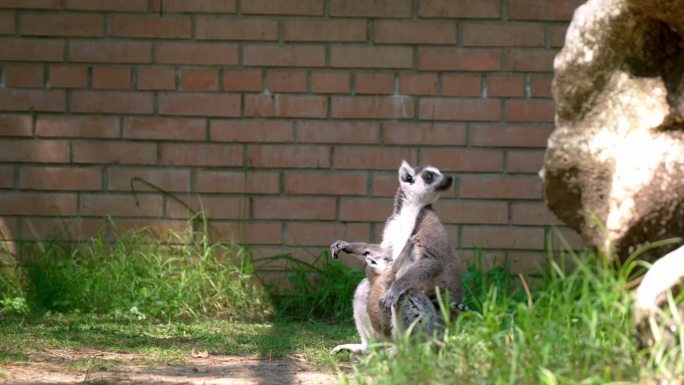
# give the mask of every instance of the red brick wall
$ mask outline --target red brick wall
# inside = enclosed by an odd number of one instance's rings
[[[578,0],[0,0],[0,218],[6,238],[42,239],[66,230],[75,238],[92,235],[110,214],[121,228],[144,226],[182,228],[188,211],[172,199],[140,184],[137,199],[131,190],[131,179],[138,176],[173,193],[196,208],[204,206],[218,231],[252,245],[259,256],[289,251],[301,257],[315,254],[336,239],[377,240],[391,208],[399,161],[434,165],[457,176],[455,186],[436,207],[450,229],[454,243],[466,257],[476,245],[524,270],[542,258],[546,226],[558,223],[543,205],[541,185],[537,175],[553,120],[553,103],[550,96],[553,57],[562,43],[567,25]]]

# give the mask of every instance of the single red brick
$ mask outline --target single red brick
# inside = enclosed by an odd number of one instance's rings
[[[330,157],[331,149],[327,146],[303,145],[250,145],[248,148],[248,165],[252,167],[302,168],[317,168],[330,166]]]
[[[135,114],[152,113],[154,109],[154,95],[150,93],[119,91],[73,91],[72,95],[71,108],[72,112],[130,114]]]
[[[14,35],[16,32],[16,21],[15,14],[10,12],[0,12],[0,35]]]
[[[507,60],[507,69],[512,71],[529,72],[553,72],[553,61],[557,51],[555,50],[529,49],[512,49],[508,51],[506,62]]]
[[[336,148],[334,164],[337,169],[385,170],[396,170],[400,165],[402,160],[405,160],[412,164],[416,163],[416,153],[415,148],[377,147],[365,147],[341,146]]]
[[[473,125],[471,128],[471,145],[480,146],[509,147],[546,147],[547,139],[553,129],[552,125]]]
[[[456,224],[508,224],[508,204],[505,202],[483,202],[463,200],[445,199],[440,199],[435,205],[435,209],[439,213],[440,217],[445,223]]]
[[[483,24],[467,23],[463,25],[463,42],[464,46],[480,46],[525,47],[544,46],[545,40],[544,26],[541,24]]]
[[[5,85],[9,87],[43,87],[44,79],[44,69],[42,65],[5,65],[4,72]]]
[[[246,219],[249,215],[249,201],[246,197],[200,196],[194,195],[185,199],[185,203],[189,205],[192,210],[188,210],[188,207],[174,200],[166,200],[166,216],[172,218],[188,218],[199,213],[210,219]]]
[[[188,233],[188,219],[180,220],[176,220],[162,219],[150,217],[142,219],[136,218],[125,218],[113,217],[115,224],[110,225],[110,234],[115,238],[132,231],[140,231],[142,228],[147,233],[162,240],[177,243],[179,240],[178,235],[182,236]]]
[[[529,177],[517,176],[513,177],[505,176],[497,176],[493,177],[485,176],[460,176],[461,198],[498,199],[541,199],[541,183],[538,177]]]
[[[0,40],[0,61],[17,61],[60,62],[64,60],[64,41],[57,39],[48,39],[10,38]]]
[[[501,2],[493,0],[424,0],[419,3],[418,16],[423,17],[450,18],[482,18],[499,19],[501,15]]]
[[[0,194],[0,215],[7,215],[28,216],[32,215],[41,216],[71,216],[76,215],[77,211],[76,199],[77,195],[74,193],[42,193],[20,192],[6,192]]]
[[[457,38],[456,24],[453,22],[429,22],[397,21],[376,21],[374,24],[374,41],[378,43],[411,44],[456,44]]]
[[[226,167],[243,165],[243,146],[239,145],[221,144],[195,144],[173,143],[162,143],[160,146],[161,156],[160,163],[165,165],[184,166],[219,166]]]
[[[281,0],[277,1],[265,0],[250,0],[243,3],[241,10],[243,14],[256,14],[279,15],[300,15],[322,16],[324,12],[324,0]]]
[[[365,42],[367,37],[367,22],[364,20],[336,20],[327,19],[323,20],[286,20],[283,25],[284,37],[284,41],[324,41],[347,42]]]
[[[252,91],[259,92],[263,89],[262,74],[260,70],[236,70],[234,71],[225,71],[223,81],[224,89],[231,91]]]
[[[119,123],[119,117],[113,117],[76,115],[39,115],[36,124],[36,135],[40,137],[70,137],[93,138],[116,138],[120,136]]]
[[[308,87],[307,72],[303,71],[272,71],[268,73],[268,89],[272,92],[281,92],[285,93],[290,92],[306,92]]]
[[[66,106],[66,98],[63,90],[25,89],[2,89],[0,92],[0,111],[10,111],[14,112],[21,111],[41,111],[60,112],[65,110]]]
[[[63,218],[22,218],[23,233],[22,240],[35,240],[44,241],[49,239],[70,240],[88,240],[101,234],[102,229],[106,227],[106,222],[101,219]],[[120,222],[117,221],[117,227]]]
[[[240,116],[241,100],[239,95],[232,94],[190,93],[185,93],[181,94],[175,93],[163,93],[159,95],[159,114],[164,115],[210,116],[223,117],[231,117]]]
[[[357,93],[362,94],[390,94],[394,93],[394,75],[390,73],[356,73],[355,86]]]
[[[154,12],[171,13],[198,13],[221,14],[219,13],[231,14],[236,12],[236,0],[204,0],[198,1],[176,0],[152,0],[152,9]]]
[[[487,76],[487,96],[492,97],[522,97],[524,94],[524,78],[516,76]]]
[[[152,164],[156,163],[157,157],[157,145],[153,143],[129,142],[107,141],[76,141],[72,143],[73,159],[73,163],[80,163],[109,164]]]
[[[241,120],[211,120],[211,141],[228,142],[292,142],[293,138],[293,121],[265,120]]]
[[[393,205],[393,200],[384,198],[341,198],[340,203],[339,216],[341,221],[356,221],[379,222],[385,221],[392,211]]]
[[[127,138],[149,140],[174,140],[203,141],[207,138],[206,119],[165,118],[144,117],[146,118],[124,118],[123,137]]]
[[[332,97],[332,118],[347,118],[351,119],[368,118],[409,119],[415,116],[414,102],[412,98],[404,96],[368,96],[350,97],[341,96],[337,97]]]
[[[180,88],[183,91],[216,91],[219,87],[219,75],[218,70],[212,69],[181,69]]]
[[[98,167],[25,167],[20,169],[19,178],[19,189],[44,190],[76,190],[85,191],[102,189],[102,169]]]
[[[368,178],[366,173],[330,172],[316,172],[309,171],[305,172],[289,172],[285,174],[285,194],[325,195],[366,195]]]
[[[467,226],[463,228],[463,247],[490,248],[515,249],[544,250],[544,228],[538,228],[508,227],[500,226]]]
[[[237,64],[238,60],[238,47],[236,44],[226,43],[193,42],[189,43],[183,42],[159,42],[156,47],[156,62],[163,64],[180,64],[203,65],[226,65]]]
[[[418,49],[418,65],[421,70],[441,70],[464,71],[495,71],[501,69],[501,59],[499,50],[486,49],[456,48],[448,47],[429,47]]]
[[[481,77],[478,75],[443,75],[442,84],[442,95],[449,96],[469,96],[478,97],[482,95]]]
[[[312,92],[317,93],[349,93],[351,89],[349,73],[343,72],[314,72],[312,75]]]
[[[550,30],[550,46],[556,48],[560,48],[564,46],[568,25],[552,25],[554,26],[549,26]]]
[[[533,77],[530,82],[530,97],[539,97],[550,98],[552,95],[552,84],[553,78],[549,76],[550,77]]]
[[[12,9],[16,8],[23,9],[57,9],[61,8],[61,0],[0,0],[0,8],[8,8]]]
[[[282,227],[280,223],[272,223],[274,222],[263,223],[250,221],[248,224],[243,221],[236,223],[211,221],[211,228],[218,232],[219,240],[227,240],[235,244],[246,244],[250,245],[257,244],[280,244],[282,241]]]
[[[422,74],[400,74],[400,94],[405,95],[436,95],[437,91],[438,78],[436,74],[420,73]]]
[[[389,175],[385,175],[374,173],[372,185],[373,187],[373,196],[378,197],[394,197],[397,191],[398,187],[398,178],[396,172]]]
[[[376,18],[406,18],[411,17],[412,11],[412,4],[411,0],[375,0],[371,2],[360,0],[331,0],[329,5],[330,9],[330,15],[335,16]]]
[[[549,99],[511,99],[506,102],[506,120],[512,122],[553,122],[555,111],[553,100]]]
[[[354,122],[332,121],[300,121],[298,124],[298,139],[300,142],[319,143],[344,143],[373,144],[378,143],[380,128],[378,123],[374,122]]]
[[[255,40],[274,41],[278,39],[278,25],[276,20],[251,18],[247,19],[231,19],[211,17],[201,17],[197,19],[196,35],[198,39],[215,40]]]
[[[440,123],[393,123],[389,122],[383,124],[384,144],[395,144],[419,146],[432,145],[444,146],[445,145],[466,145],[466,127],[464,124]]]
[[[190,17],[165,16],[149,16],[111,16],[109,20],[109,32],[111,36],[118,37],[164,38],[190,38],[192,35],[192,22]]]
[[[176,76],[174,68],[156,67],[137,67],[137,87],[141,90],[172,90],[176,88]]]
[[[162,215],[163,211],[163,200],[160,195],[138,194],[82,194],[80,198],[80,214],[84,216],[105,216],[128,217],[158,217]]]
[[[508,254],[506,262],[512,274],[533,274],[537,275],[549,267],[549,255],[544,251],[524,251],[510,250]],[[567,271],[571,271],[569,266]]]
[[[260,94],[256,95],[245,95],[245,116],[252,117],[281,117],[286,118],[290,117],[313,118],[322,118],[327,116],[328,99],[324,96],[302,95],[269,95]]]
[[[544,162],[544,150],[530,151],[507,151],[507,171],[513,173],[533,173],[537,174],[542,167]]]
[[[88,68],[84,66],[64,66],[61,65],[57,66],[50,66],[49,81],[49,86],[55,88],[85,88],[88,84]]]
[[[473,121],[492,121],[501,119],[501,104],[500,100],[490,99],[454,99],[422,98],[419,104],[421,120],[455,120],[460,121],[464,120]]]
[[[32,127],[33,121],[31,115],[0,115],[0,136],[22,136],[29,137],[33,135],[32,131],[33,131]]]
[[[279,173],[275,172],[251,171],[247,172],[239,171],[211,171],[197,170],[196,191],[202,193],[230,193],[253,194],[277,194],[280,190],[280,178]]]
[[[66,0],[66,9],[96,11],[121,11],[144,12],[148,10],[147,0],[128,0],[124,1],[98,0]]]
[[[21,30],[21,34],[25,36],[59,36],[82,37],[96,37],[104,35],[104,19],[102,15],[90,14],[22,14],[20,20]]]
[[[412,68],[414,63],[413,54],[413,50],[411,47],[393,46],[355,46],[334,46],[330,48],[330,62],[332,67],[353,68],[381,68],[385,69],[394,68]]]
[[[421,159],[422,163],[433,164],[431,165],[439,166],[440,170],[447,171],[472,172],[492,172],[503,171],[503,152],[498,150],[455,149],[423,149],[421,152]]]
[[[295,245],[329,246],[332,239],[370,239],[370,225],[357,223],[331,223],[327,222],[315,223],[306,223],[294,222],[287,225],[287,238],[288,244]]]
[[[554,214],[549,210],[543,202],[514,202],[511,206],[512,212],[511,223],[517,225],[562,225],[562,222],[556,218]]]
[[[188,192],[191,188],[191,184],[190,171],[174,168],[126,168],[112,167],[108,169],[107,179],[109,191],[156,191],[145,184],[137,180],[137,178],[150,183],[167,191],[182,192]]]
[[[330,220],[335,218],[336,205],[335,198],[314,198],[310,197],[304,198],[277,198],[255,197],[253,207],[255,219],[298,219],[321,220]]]
[[[150,63],[152,58],[152,46],[150,42],[110,41],[104,41],[74,40],[70,42],[68,55],[71,62],[83,62],[88,63],[92,62],[103,63],[116,63],[120,64],[129,63]]]
[[[259,45],[243,45],[243,65],[252,66],[274,66],[297,67],[323,67],[325,64],[325,47],[316,45],[291,45],[287,46],[271,44],[261,44]]]
[[[95,67],[93,70],[93,88],[110,89],[127,89],[131,88],[131,67]]]
[[[539,0],[515,0],[509,6],[509,17],[514,20],[541,20],[568,21],[571,19],[575,9],[585,1],[578,0],[557,0],[553,1]]]

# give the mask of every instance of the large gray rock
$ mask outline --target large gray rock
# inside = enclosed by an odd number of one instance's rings
[[[565,46],[555,59],[553,92],[556,104],[556,128],[549,139],[544,168],[540,173],[543,179],[547,204],[558,217],[580,233],[586,243],[607,251],[614,247],[621,260],[643,243],[684,235],[684,66],[684,1],[591,0],[577,9],[567,33]],[[653,259],[665,253],[662,249],[641,257]]]

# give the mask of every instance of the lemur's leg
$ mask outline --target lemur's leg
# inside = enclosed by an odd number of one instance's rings
[[[421,335],[431,336],[435,331],[439,321],[439,315],[429,297],[420,290],[415,288],[410,288],[403,293],[400,298],[397,305],[392,306],[393,328],[393,340],[399,338],[404,331],[412,326],[412,336]]]
[[[339,259],[339,253],[343,252],[360,256],[364,256],[365,253],[370,252],[380,253],[382,249],[379,244],[373,244],[369,243],[357,242],[350,243],[342,240],[338,240],[330,246],[330,256],[334,259]]]
[[[416,289],[420,290],[427,285],[426,283],[433,281],[440,271],[440,265],[431,258],[427,256],[426,255],[414,262],[406,272],[402,276],[395,279],[390,286],[384,296],[380,299],[380,303],[384,308],[388,308],[397,304],[401,296],[409,289]]]
[[[339,345],[332,349],[331,353],[337,353],[343,350],[348,350],[356,354],[363,354],[368,352],[368,342],[371,337],[376,338],[367,310],[367,303],[370,290],[370,285],[368,279],[364,279],[360,283],[355,291],[353,302],[353,314],[356,328],[361,340],[361,344],[347,344]]]

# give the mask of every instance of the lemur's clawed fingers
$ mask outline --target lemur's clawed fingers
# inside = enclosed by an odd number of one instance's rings
[[[390,290],[379,300],[379,304],[382,308],[387,309],[388,309],[397,304],[399,298],[398,294],[391,290]]]
[[[345,251],[345,249],[348,243],[344,241],[340,240],[339,240],[330,245],[330,255],[333,259],[337,259],[339,258],[339,254],[341,251]]]

